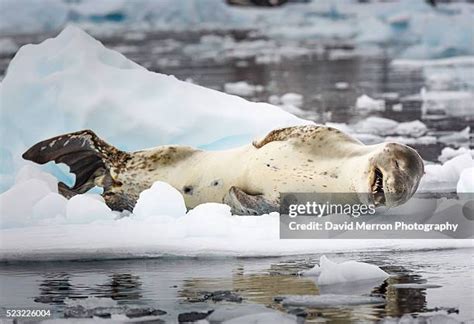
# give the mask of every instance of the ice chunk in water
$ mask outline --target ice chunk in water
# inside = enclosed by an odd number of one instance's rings
[[[284,105],[290,105],[298,107],[301,107],[303,103],[303,95],[296,93],[287,93],[280,97],[280,102]]]
[[[418,190],[422,192],[432,191],[436,189],[436,191],[455,192],[458,181],[463,170],[474,166],[473,158],[470,153],[465,153],[449,160],[445,163],[441,165],[439,164],[431,164],[425,165],[425,174],[420,183]]]
[[[346,295],[326,294],[324,295],[298,295],[284,296],[280,297],[284,306],[297,306],[306,307],[321,308],[345,306],[365,305],[372,304],[385,304],[385,300],[380,297],[363,296],[355,295]]]
[[[457,156],[462,155],[468,153],[472,156],[474,155],[474,150],[469,149],[464,147],[461,147],[457,149],[454,149],[450,147],[446,147],[442,149],[441,154],[438,158],[439,162],[444,163],[449,160]]]
[[[470,167],[465,169],[461,172],[459,180],[457,183],[456,189],[457,193],[474,193],[474,167]]]
[[[361,110],[374,111],[384,111],[385,109],[385,102],[384,100],[380,100],[374,99],[364,94],[364,95],[361,96],[357,98],[356,104],[356,108]]]
[[[259,92],[263,91],[263,86],[259,85],[254,85],[250,84],[245,81],[238,81],[240,82],[230,83],[226,83],[224,86],[224,91],[230,94],[233,94],[241,96],[248,97],[252,96]]]
[[[320,259],[320,265],[316,265],[311,269],[303,271],[300,274],[304,276],[319,276],[317,281],[319,285],[331,285],[344,283],[374,279],[384,279],[389,276],[385,271],[374,265],[366,263],[354,261],[347,261],[339,264],[329,260],[324,254]]]
[[[395,129],[395,133],[398,135],[406,136],[419,137],[427,133],[427,126],[422,122],[418,120],[413,120],[415,121],[399,123]]]
[[[390,275],[375,265],[362,262],[352,261],[348,261],[341,263],[336,263],[330,260],[324,255],[320,259],[320,265],[321,273],[318,279],[318,285],[327,285],[348,282],[353,282],[359,280],[364,280],[376,278],[385,278]]]
[[[399,123],[393,120],[385,118],[372,116],[360,121],[353,126],[354,130],[359,133],[363,133],[381,135],[393,134]]]

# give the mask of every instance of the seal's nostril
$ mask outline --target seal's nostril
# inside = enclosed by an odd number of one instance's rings
[[[399,164],[397,160],[395,160],[395,164],[396,168],[399,168]]]

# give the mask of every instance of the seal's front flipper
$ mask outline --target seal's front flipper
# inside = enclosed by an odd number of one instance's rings
[[[241,189],[233,186],[229,191],[224,198],[224,203],[228,205],[232,208],[232,214],[239,215],[260,215],[278,211],[280,206],[274,201],[272,201],[264,197],[264,195],[254,195],[248,194]]]

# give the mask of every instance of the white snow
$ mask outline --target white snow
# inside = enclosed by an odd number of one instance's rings
[[[246,97],[250,97],[264,90],[263,86],[259,85],[252,85],[248,83],[245,81],[238,81],[240,82],[230,83],[226,83],[224,86],[224,90],[226,93],[233,94]]]
[[[166,183],[157,181],[148,189],[141,192],[136,205],[133,210],[135,216],[143,218],[163,215],[167,215],[173,217],[178,217],[186,215],[186,208],[184,200],[180,192],[173,187]]]
[[[330,260],[324,255],[320,259],[320,264],[309,270],[302,273],[305,276],[318,276],[318,285],[328,285],[344,283],[348,282],[353,283],[360,280],[377,279],[384,279],[389,276],[387,273],[375,265],[362,262],[352,261],[347,261],[340,263],[336,263]]]
[[[467,168],[463,170],[462,171],[458,180],[456,188],[457,193],[474,193],[474,165],[473,167]]]
[[[384,111],[385,109],[385,102],[384,100],[380,100],[374,99],[364,94],[356,99],[356,108],[361,110],[374,111]]]

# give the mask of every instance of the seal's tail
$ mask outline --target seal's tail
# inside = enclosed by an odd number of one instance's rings
[[[84,130],[78,132],[70,133],[54,137],[40,142],[34,145],[23,154],[23,158],[40,164],[44,164],[50,161],[58,163],[64,163],[70,167],[70,171],[76,175],[75,183],[72,188],[67,187],[64,183],[59,183],[58,188],[60,193],[69,198],[75,194],[84,193],[96,185],[104,188],[104,191],[113,186],[115,182],[110,173],[111,168],[120,168],[130,157],[128,153],[121,151],[99,138],[95,133],[90,130]]]

